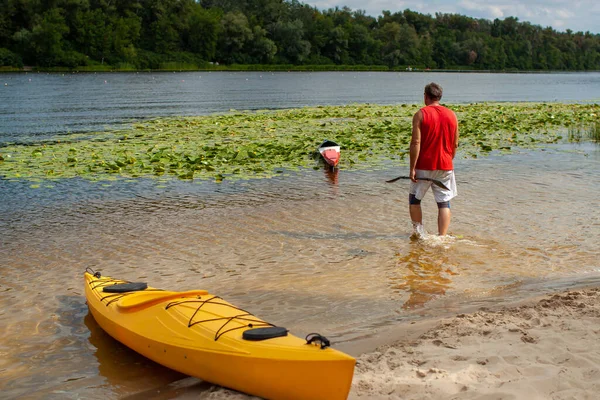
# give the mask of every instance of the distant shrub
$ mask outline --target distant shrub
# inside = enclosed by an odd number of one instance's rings
[[[117,70],[124,71],[134,71],[136,70],[136,66],[130,63],[124,62],[120,62],[115,65],[115,69]]]
[[[103,72],[110,71],[114,69],[111,65],[94,63],[90,65],[84,66],[77,68],[79,71],[84,72]]]
[[[0,48],[0,67],[16,67],[20,68],[24,66],[23,65],[22,59],[20,56],[5,48]]]
[[[81,53],[74,51],[65,51],[62,55],[58,61],[58,65],[73,69],[79,67],[88,65],[89,61],[88,57]]]
[[[171,62],[166,62],[160,63],[159,68],[161,70],[175,71],[188,70],[188,71],[192,70],[198,70],[198,65],[191,63],[184,62],[170,61]]]
[[[209,64],[197,54],[188,52],[171,52],[167,54],[161,54],[139,49],[137,58],[135,60],[135,68],[141,70],[197,70],[208,65]]]
[[[306,61],[306,64],[311,65],[330,65],[334,64],[330,58],[321,55],[315,54],[311,54]]]

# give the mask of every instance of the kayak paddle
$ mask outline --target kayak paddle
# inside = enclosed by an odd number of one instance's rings
[[[421,180],[430,181],[437,186],[446,190],[450,190],[449,188],[444,185],[441,181],[428,178],[417,178],[417,180]],[[389,180],[387,180],[386,183],[392,183],[397,181],[401,179],[410,179],[410,177],[406,176],[402,176]]]

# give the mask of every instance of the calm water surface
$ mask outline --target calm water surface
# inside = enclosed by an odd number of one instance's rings
[[[33,141],[67,133],[103,129],[145,118],[160,116],[198,115],[240,110],[274,109],[321,105],[337,105],[353,103],[375,103],[380,104],[421,103],[423,86],[432,81],[439,82],[444,88],[444,101],[451,103],[510,101],[554,101],[569,102],[600,101],[600,73],[505,74],[468,73],[370,72],[184,72],[180,73],[114,73],[82,74],[46,74],[40,73],[0,74],[0,97],[0,144],[8,142]]]
[[[83,272],[87,266],[127,280],[143,280],[158,288],[177,290],[205,288],[275,324],[284,326],[300,337],[316,330],[350,351],[353,344],[403,322],[504,303],[551,291],[600,281],[600,218],[597,211],[600,192],[600,148],[592,144],[554,146],[543,150],[519,151],[511,155],[494,155],[476,160],[459,159],[456,164],[459,195],[452,203],[451,238],[441,240],[434,235],[418,242],[410,239],[411,229],[407,213],[407,182],[384,183],[404,170],[392,165],[377,171],[340,171],[336,176],[323,170],[304,170],[273,179],[231,183],[134,181],[91,183],[75,180],[47,183],[33,190],[28,183],[0,181],[0,335],[0,393],[2,398],[120,398],[163,386],[184,377],[152,362],[119,345],[104,333],[88,313],[83,294]],[[426,229],[435,230],[437,208],[430,193],[423,202]],[[29,137],[41,137],[36,130],[2,118],[2,127],[21,126]],[[556,75],[569,80],[571,75]]]

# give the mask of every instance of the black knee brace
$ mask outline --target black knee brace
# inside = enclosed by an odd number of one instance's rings
[[[421,204],[421,200],[417,199],[415,195],[413,194],[409,194],[409,204],[412,205],[419,205]]]
[[[437,203],[438,209],[446,208],[450,208],[450,201],[446,201],[444,202],[439,202]]]

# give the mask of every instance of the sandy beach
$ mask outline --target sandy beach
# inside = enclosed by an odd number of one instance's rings
[[[494,311],[485,310],[440,320],[436,325],[413,340],[400,340],[359,356],[350,398],[355,399],[597,399],[600,387],[600,289],[592,288],[545,296],[517,306]]]
[[[600,288],[587,288],[548,295],[525,301],[518,305],[494,310],[484,310],[433,321],[417,322],[398,329],[395,334],[403,334],[403,338],[359,355],[349,399],[581,399],[598,399],[600,385]],[[209,385],[194,378],[186,378],[158,391],[145,392],[129,398],[230,399],[248,399],[253,397]]]

